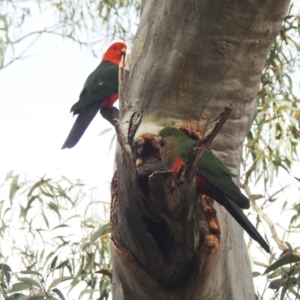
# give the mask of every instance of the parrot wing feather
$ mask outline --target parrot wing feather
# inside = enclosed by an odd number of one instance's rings
[[[89,106],[85,108],[85,107],[81,108],[80,113],[76,119],[76,120],[67,138],[62,147],[62,149],[67,148],[71,148],[75,146],[80,139],[91,122],[97,113],[99,109],[99,105],[98,103],[94,103],[94,105],[89,105]]]
[[[251,206],[248,198],[243,195],[240,190],[234,183],[231,177],[232,175],[230,171],[217,157],[210,149],[206,149],[199,163],[198,173],[205,178],[215,186],[221,190],[226,195],[236,202],[241,208],[247,209]]]
[[[269,246],[264,239],[248,219],[241,209],[238,206],[238,205],[229,198],[225,196],[227,201],[226,209],[232,216],[240,225],[249,235],[252,238],[261,245],[261,246],[266,252],[270,253],[270,249]]]
[[[239,188],[235,185],[230,177],[226,175],[220,177],[216,177],[208,171],[202,169],[198,169],[198,174],[206,179],[216,187],[221,190],[224,195],[228,197],[234,201],[239,207],[245,209],[249,209],[250,205],[250,203],[247,197],[242,194]]]
[[[100,109],[102,102],[112,94],[118,93],[118,71],[119,69],[117,65],[108,61],[102,61],[98,67],[89,75],[80,94],[78,102],[77,102],[72,106],[71,110],[74,114],[78,114],[80,110],[84,107],[91,105],[96,102],[98,103],[98,109]]]

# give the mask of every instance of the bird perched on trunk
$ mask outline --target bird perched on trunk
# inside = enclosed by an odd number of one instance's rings
[[[225,207],[225,208],[240,225],[253,239],[259,243],[266,252],[270,253],[270,249],[269,246],[248,219],[241,209],[247,209],[251,206],[249,200],[241,193],[240,189],[236,186],[232,180],[231,174],[229,170],[214,154],[210,149],[206,149],[199,163],[195,177],[196,181],[198,194],[206,195],[212,198]],[[190,138],[183,132],[176,128],[170,127],[166,127],[159,132],[160,140],[160,152],[162,161],[165,166],[172,169],[174,179],[176,176],[178,169],[187,162],[189,150],[196,142]]]
[[[77,102],[72,106],[71,111],[73,114],[78,116],[66,140],[61,149],[74,147],[78,142],[94,117],[100,109],[107,109],[111,110],[118,97],[118,74],[119,66],[122,56],[125,56],[127,48],[125,44],[121,42],[118,42],[111,45],[105,53],[101,62],[95,70],[90,74],[86,80]]]

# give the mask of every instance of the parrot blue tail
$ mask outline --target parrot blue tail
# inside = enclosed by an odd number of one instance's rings
[[[227,201],[226,204],[225,208],[240,225],[249,235],[252,238],[261,245],[262,248],[268,253],[270,253],[270,249],[269,246],[264,239],[259,233],[246,216],[237,204],[233,202],[230,198],[226,197],[225,197]]]
[[[88,107],[81,108],[77,118],[67,138],[62,147],[62,149],[74,147],[78,142],[93,119],[96,115],[100,108],[100,107],[99,103],[95,103],[95,104],[87,106]]]

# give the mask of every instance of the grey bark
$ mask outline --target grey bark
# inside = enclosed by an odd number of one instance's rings
[[[212,144],[212,149],[238,178],[242,144],[256,114],[254,98],[259,86],[261,72],[272,42],[278,32],[289,2],[285,0],[253,1],[182,0],[162,1],[147,0],[143,2],[140,24],[133,45],[129,72],[126,84],[127,90],[121,96],[120,127],[124,132],[131,127],[129,107],[143,113],[143,118],[135,138],[145,133],[157,134],[160,128],[167,126],[189,126],[203,131],[207,123],[215,118],[225,105],[233,103],[233,110],[227,122]],[[167,171],[151,174],[149,191],[142,190],[149,183],[139,177],[141,173],[163,170],[159,160],[155,155],[145,160],[143,170],[137,167],[128,141],[123,136],[119,138],[122,145],[117,156],[117,174],[113,182],[112,223],[113,255],[113,300],[184,299],[192,300],[219,299],[226,300],[255,299],[249,260],[241,229],[220,205],[214,204],[220,226],[221,238],[218,248],[212,251],[206,240],[209,229],[199,201],[195,195],[194,182],[188,182],[170,193],[170,175]]]

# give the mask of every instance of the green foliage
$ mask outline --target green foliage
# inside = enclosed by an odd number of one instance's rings
[[[90,48],[94,55],[98,44],[106,40],[117,39],[127,40],[131,38],[132,28],[136,26],[140,4],[139,0],[99,0],[95,1],[75,0],[46,1],[44,0],[14,1],[4,0],[0,2],[0,69],[6,67],[17,60],[25,58],[32,46],[44,35],[50,35],[59,36],[73,41],[81,46]],[[16,48],[23,49],[16,53]],[[38,22],[35,21],[39,18]]]
[[[275,242],[280,250],[284,251],[278,259],[272,262],[275,257],[276,249],[270,261],[262,263],[256,262],[258,266],[265,265],[265,278],[269,283],[257,299],[271,299],[264,296],[265,291],[275,290],[272,299],[299,299],[299,256],[296,252],[292,254],[286,254],[284,248],[288,249],[288,253],[292,252],[292,247],[287,241],[284,245],[283,240],[289,239],[293,244],[295,252],[300,246],[299,239],[292,237],[297,237],[297,231],[299,227],[299,191],[291,192],[298,185],[292,175],[294,166],[299,163],[300,121],[300,95],[299,90],[300,82],[299,77],[300,55],[300,14],[291,4],[279,34],[273,44],[266,61],[265,67],[261,75],[260,89],[256,97],[257,107],[257,116],[246,139],[243,160],[243,168],[244,172],[242,186],[250,198],[257,215],[256,220],[256,226],[263,220],[272,233],[271,247]],[[255,195],[251,192],[258,188],[264,189],[264,195]],[[272,218],[277,205],[277,211],[281,211],[281,216],[277,219]],[[290,184],[281,183],[281,178],[290,178]],[[261,286],[262,278],[256,270],[254,277],[259,278]],[[262,181],[264,186],[257,187]]]
[[[109,208],[108,204],[98,200],[93,200],[95,189],[84,185],[79,181],[72,182],[66,178],[56,180],[43,177],[34,183],[10,172],[7,177],[2,187],[3,192],[1,196],[4,200],[0,201],[0,257],[1,293],[13,299],[68,299],[61,290],[61,286],[66,289],[65,281],[70,292],[79,288],[82,300],[87,295],[98,294],[101,300],[107,299],[111,288],[111,272],[109,226],[107,222]]]
[[[250,175],[256,182],[262,178],[265,183],[265,187],[272,183],[280,168],[288,172],[290,171],[292,163],[298,158],[297,153],[297,146],[299,145],[300,129],[300,105],[299,90],[297,96],[293,84],[299,80],[298,76],[294,72],[300,63],[300,42],[299,38],[300,34],[300,30],[299,15],[291,13],[292,7],[291,5],[289,12],[285,18],[280,32],[273,44],[267,59],[266,64],[261,76],[261,82],[260,89],[256,97],[258,114],[246,139],[246,151],[244,165],[245,170],[247,170],[245,181],[248,182]]]
[[[291,250],[289,251],[285,251],[279,259],[272,264],[265,270],[265,274],[268,274],[268,279],[270,280],[269,289],[275,290],[275,293],[278,294],[281,288],[280,296],[280,300],[284,300],[286,295],[289,299],[292,295],[298,299],[299,297],[299,281],[300,267],[299,263],[300,259],[300,255],[294,254]]]

